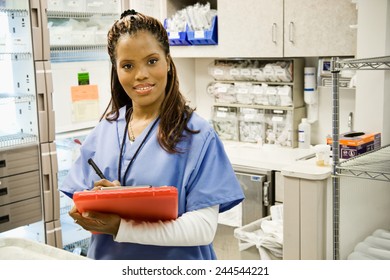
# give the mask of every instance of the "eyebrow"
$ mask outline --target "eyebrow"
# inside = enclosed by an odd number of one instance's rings
[[[153,56],[157,56],[161,57],[162,56],[158,53],[157,52],[150,54],[144,57],[143,60],[148,59]],[[125,59],[119,61],[122,62],[132,62],[135,60],[133,59],[129,59],[125,58]]]

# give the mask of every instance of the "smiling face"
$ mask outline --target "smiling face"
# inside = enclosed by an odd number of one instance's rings
[[[165,97],[165,91],[167,83],[168,69],[169,65],[167,56],[159,43],[152,34],[147,31],[140,31],[133,35],[122,35],[118,41],[116,48],[116,68],[119,81],[127,94],[132,100],[134,108],[141,108],[150,111],[158,111]]]

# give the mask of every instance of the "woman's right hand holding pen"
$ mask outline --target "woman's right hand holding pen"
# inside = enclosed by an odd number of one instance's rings
[[[116,187],[120,186],[120,182],[118,180],[110,181],[106,179],[101,179],[101,180],[94,182],[94,188],[91,190],[100,190],[104,187]]]

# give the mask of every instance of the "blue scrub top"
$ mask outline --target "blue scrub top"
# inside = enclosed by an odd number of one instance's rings
[[[197,134],[185,134],[183,139],[178,145],[182,153],[169,154],[159,144],[157,138],[158,124],[154,127],[130,168],[125,180],[127,186],[146,185],[160,186],[164,185],[175,186],[178,190],[179,200],[178,211],[180,216],[186,212],[220,204],[220,212],[226,211],[240,203],[244,198],[243,192],[233,170],[222,143],[214,130],[206,121],[194,112],[187,126],[191,129],[201,131]],[[92,189],[94,182],[100,179],[95,172],[87,162],[89,158],[93,159],[108,180],[118,180],[118,164],[121,146],[126,125],[125,114],[126,107],[122,107],[120,111],[120,115],[117,121],[111,122],[103,119],[88,136],[81,147],[81,152],[59,190],[71,196],[76,191]],[[189,259],[217,259],[211,244],[204,246],[156,246],[114,242],[112,235],[98,234],[92,234],[88,257],[95,259],[164,259],[168,260]],[[131,159],[152,125],[151,123],[132,144],[126,136],[122,163],[122,178]]]

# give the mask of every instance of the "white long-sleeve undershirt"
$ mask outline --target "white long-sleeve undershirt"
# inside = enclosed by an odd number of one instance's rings
[[[142,222],[122,219],[116,236],[113,238],[117,242],[128,242],[148,245],[171,246],[198,246],[211,244],[213,240],[217,229],[218,221],[219,205],[205,208],[185,213],[174,221]]]

